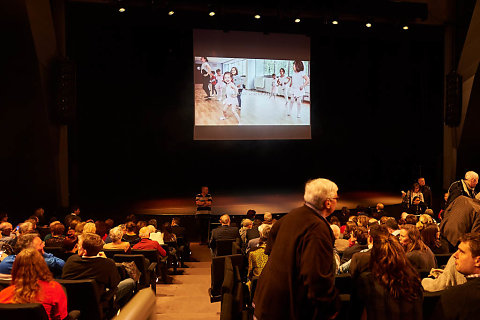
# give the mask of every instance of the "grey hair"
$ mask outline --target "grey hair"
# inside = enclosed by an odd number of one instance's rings
[[[476,179],[478,180],[479,179],[479,175],[475,172],[473,171],[470,171],[466,172],[465,176],[465,180]]]
[[[323,209],[323,204],[325,200],[333,198],[336,194],[338,190],[337,185],[333,182],[327,179],[320,178],[308,181],[305,186],[304,201],[311,203],[320,209]]]
[[[123,236],[123,232],[121,228],[119,227],[114,227],[116,228],[112,228],[109,233],[110,239],[114,242],[118,240],[121,240]]]
[[[340,229],[337,225],[333,224],[331,224],[330,227],[332,230],[335,237],[335,239],[339,239],[340,235]]]
[[[270,231],[272,226],[268,224],[263,224],[258,227],[258,230],[260,234],[260,238],[264,238],[264,239],[268,238],[268,235]]]

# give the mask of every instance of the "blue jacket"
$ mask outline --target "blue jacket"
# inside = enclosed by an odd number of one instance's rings
[[[63,267],[65,263],[62,259],[56,257],[50,253],[44,253],[43,256],[48,267],[55,277],[57,277],[61,275]],[[15,259],[17,255],[10,255],[6,257],[0,264],[0,273],[5,274],[11,274],[12,267]]]

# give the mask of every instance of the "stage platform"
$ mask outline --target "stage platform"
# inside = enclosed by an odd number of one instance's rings
[[[278,192],[280,193],[250,194],[218,195],[212,194],[213,200],[212,215],[221,215],[226,213],[230,215],[239,215],[246,214],[247,210],[252,209],[259,214],[266,212],[270,212],[274,214],[283,214],[303,204],[303,193],[298,193]],[[186,216],[195,214],[195,200],[193,195],[191,198],[162,198],[145,201],[141,201],[135,204],[132,209],[135,214],[147,216]],[[368,191],[361,192],[357,192],[339,193],[340,198],[336,209],[339,210],[344,206],[350,209],[354,209],[358,206],[367,207],[372,207],[380,202],[387,206],[401,203],[401,195],[389,193]]]

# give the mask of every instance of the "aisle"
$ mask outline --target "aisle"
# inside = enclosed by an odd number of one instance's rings
[[[162,284],[157,285],[157,299],[156,303],[157,313],[157,319],[167,320],[218,320],[220,317],[220,302],[210,303],[208,292],[210,286],[211,276],[210,274],[211,260],[209,249],[205,246],[201,246],[197,243],[191,243],[192,261],[199,261],[186,263],[189,268],[179,269],[184,271],[182,275],[173,275],[174,280],[173,283],[168,285]]]

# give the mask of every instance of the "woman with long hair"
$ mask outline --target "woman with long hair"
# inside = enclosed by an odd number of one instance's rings
[[[0,303],[41,303],[44,307],[49,318],[57,320],[63,319],[67,317],[67,298],[60,284],[53,280],[53,277],[42,255],[35,248],[28,248],[23,250],[17,255],[13,264],[11,285],[0,292]]]
[[[406,253],[406,256],[417,270],[429,270],[437,267],[435,257],[433,253],[429,247],[422,241],[420,232],[415,225],[406,224],[401,227],[399,237],[400,243],[403,247]]]
[[[439,237],[440,237],[440,232],[438,227],[436,223],[431,223],[426,225],[425,225],[421,231],[421,236],[424,243],[431,249],[434,254],[439,254],[448,253],[448,248],[445,248],[442,244]]]
[[[389,234],[378,234],[374,240],[370,260],[370,272],[361,274],[358,286],[357,285],[358,295],[366,308],[368,319],[387,319],[391,320],[402,319],[422,319],[422,307],[423,293],[419,275],[406,256],[405,252],[396,237]]]

